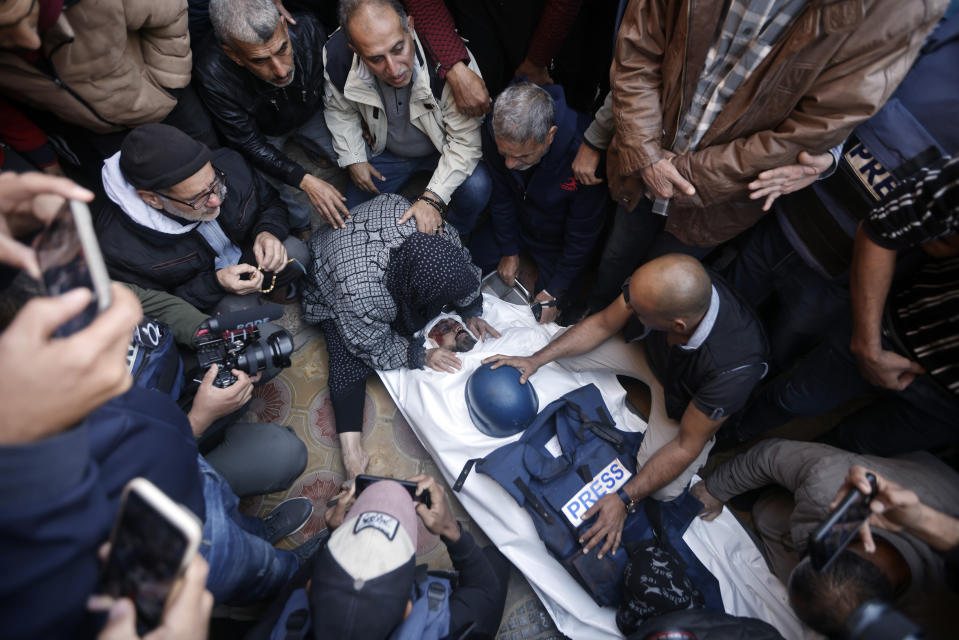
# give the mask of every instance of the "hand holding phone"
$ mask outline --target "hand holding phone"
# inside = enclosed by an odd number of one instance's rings
[[[867,472],[866,478],[871,488],[870,493],[865,493],[857,487],[852,487],[825,519],[810,535],[808,548],[812,564],[819,571],[826,571],[852,540],[871,514],[870,502],[877,493],[876,476]]]
[[[432,505],[431,497],[428,490],[416,495],[417,483],[413,481],[402,480],[391,478],[364,474],[360,474],[355,479],[355,493],[358,495],[369,486],[374,483],[383,480],[392,480],[403,486],[409,492],[411,499],[415,502],[422,503],[429,509]]]
[[[80,287],[88,288],[95,294],[85,309],[58,328],[56,335],[68,336],[88,326],[97,316],[108,308],[112,301],[109,276],[96,237],[89,209],[85,203],[75,200],[68,200],[60,209],[56,215],[34,240],[33,247],[42,275],[42,279],[48,295],[56,296]]]
[[[175,503],[153,484],[144,478],[135,478],[128,483],[124,490],[120,509],[112,532],[110,550],[100,578],[99,592],[114,598],[129,598],[135,605],[138,631],[146,632],[160,626],[169,597],[195,555],[202,535],[202,526],[198,518],[185,508]]]

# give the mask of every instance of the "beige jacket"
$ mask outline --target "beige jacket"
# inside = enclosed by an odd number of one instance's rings
[[[187,0],[80,0],[75,4],[65,9],[56,22],[43,36],[42,51],[51,64],[55,77],[42,71],[11,52],[0,51],[0,92],[32,107],[53,112],[59,118],[99,133],[118,131],[128,127],[162,120],[176,104],[176,99],[162,88],[183,88],[190,82],[192,61],[187,24]]]
[[[695,151],[679,156],[674,162],[679,172],[697,188],[696,195],[674,197],[665,229],[686,243],[709,247],[732,238],[754,224],[762,216],[761,201],[748,201],[748,184],[761,171],[795,162],[800,150],[822,153],[843,141],[856,126],[873,115],[891,95],[912,64],[924,40],[948,6],[947,0],[810,0],[805,10],[797,17],[767,57],[731,97]],[[631,210],[643,196],[644,188],[638,171],[658,161],[672,145],[680,119],[692,99],[725,4],[724,0],[631,0],[620,28],[611,73],[612,110],[616,133],[608,150],[608,178],[613,198]]]
[[[427,135],[440,153],[440,159],[427,188],[448,203],[453,193],[473,172],[482,154],[480,127],[484,117],[467,117],[457,110],[449,83],[445,84],[439,102],[435,99],[431,90],[425,56],[418,38],[414,36],[416,51],[415,59],[416,75],[410,98],[410,118],[415,127]],[[371,150],[374,157],[384,151],[387,139],[387,123],[381,98],[375,84],[375,77],[364,63],[354,53],[353,62],[342,93],[334,85],[325,70],[325,119],[331,133],[340,168],[367,161],[366,143],[363,135],[364,123],[371,137]],[[469,68],[479,75],[480,71],[470,54]],[[327,67],[327,51],[324,49],[324,67]]]

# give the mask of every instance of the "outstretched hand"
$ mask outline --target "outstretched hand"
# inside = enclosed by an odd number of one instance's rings
[[[619,547],[621,541],[623,527],[627,516],[626,506],[617,494],[607,494],[602,497],[583,514],[583,521],[597,515],[596,521],[583,535],[579,541],[583,546],[583,553],[588,554],[590,550],[602,543],[602,547],[598,550],[597,558],[601,559],[606,553],[615,554]]]
[[[525,384],[528,379],[538,370],[539,365],[535,363],[531,357],[509,356],[498,354],[485,358],[481,364],[488,364],[492,363],[491,369],[494,370],[502,366],[510,366],[519,370],[521,374],[519,380],[521,384]]]
[[[751,191],[749,198],[754,200],[764,198],[763,211],[768,211],[779,196],[791,193],[806,187],[818,180],[820,175],[831,167],[833,163],[833,155],[827,152],[815,155],[803,151],[798,154],[797,163],[783,166],[761,172],[753,182],[749,183],[748,187]]]
[[[477,316],[469,318],[465,321],[466,327],[481,341],[485,341],[486,337],[497,338],[501,337],[501,335],[497,330],[484,320]]]

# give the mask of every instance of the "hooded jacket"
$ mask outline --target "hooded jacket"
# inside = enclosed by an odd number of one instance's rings
[[[53,25],[41,34],[43,60],[35,66],[16,52],[0,50],[0,91],[31,107],[51,112],[59,118],[98,133],[114,132],[141,124],[158,122],[168,115],[178,101],[166,89],[184,88],[190,81],[192,59],[187,24],[187,4],[185,0],[77,0],[67,4]]]
[[[194,227],[182,233],[170,233],[158,230],[135,220],[112,200],[97,215],[95,225],[107,266],[113,278],[149,289],[162,290],[174,294],[202,310],[210,311],[228,291],[221,287],[216,276],[216,251],[196,228],[194,223],[185,223],[184,227]],[[248,255],[257,234],[266,230],[283,242],[289,234],[288,213],[275,190],[234,150],[220,149],[213,152],[211,164],[225,173],[227,192],[216,221],[231,242]]]
[[[822,153],[842,142],[856,126],[876,113],[907,73],[924,40],[946,9],[947,0],[809,0],[806,9],[796,18],[757,69],[735,91],[696,149],[673,160],[678,171],[697,188],[694,196],[674,196],[665,228],[685,243],[705,247],[717,245],[750,228],[762,215],[762,200],[748,200],[748,184],[763,170],[794,163],[800,151]],[[613,199],[631,211],[645,194],[639,170],[661,160],[672,146],[682,114],[687,111],[727,2],[716,0],[632,0],[620,27],[611,74],[612,101],[616,132],[608,151],[608,175]]]

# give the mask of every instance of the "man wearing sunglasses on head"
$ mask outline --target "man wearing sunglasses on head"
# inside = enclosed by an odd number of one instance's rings
[[[139,127],[126,137],[120,152],[105,161],[102,172],[103,184],[110,201],[97,215],[96,227],[107,265],[114,279],[177,295],[206,313],[226,312],[260,304],[260,293],[277,303],[296,300],[296,280],[303,274],[308,252],[303,242],[289,235],[288,211],[276,192],[237,152],[225,148],[213,151],[174,128],[153,123]]]

